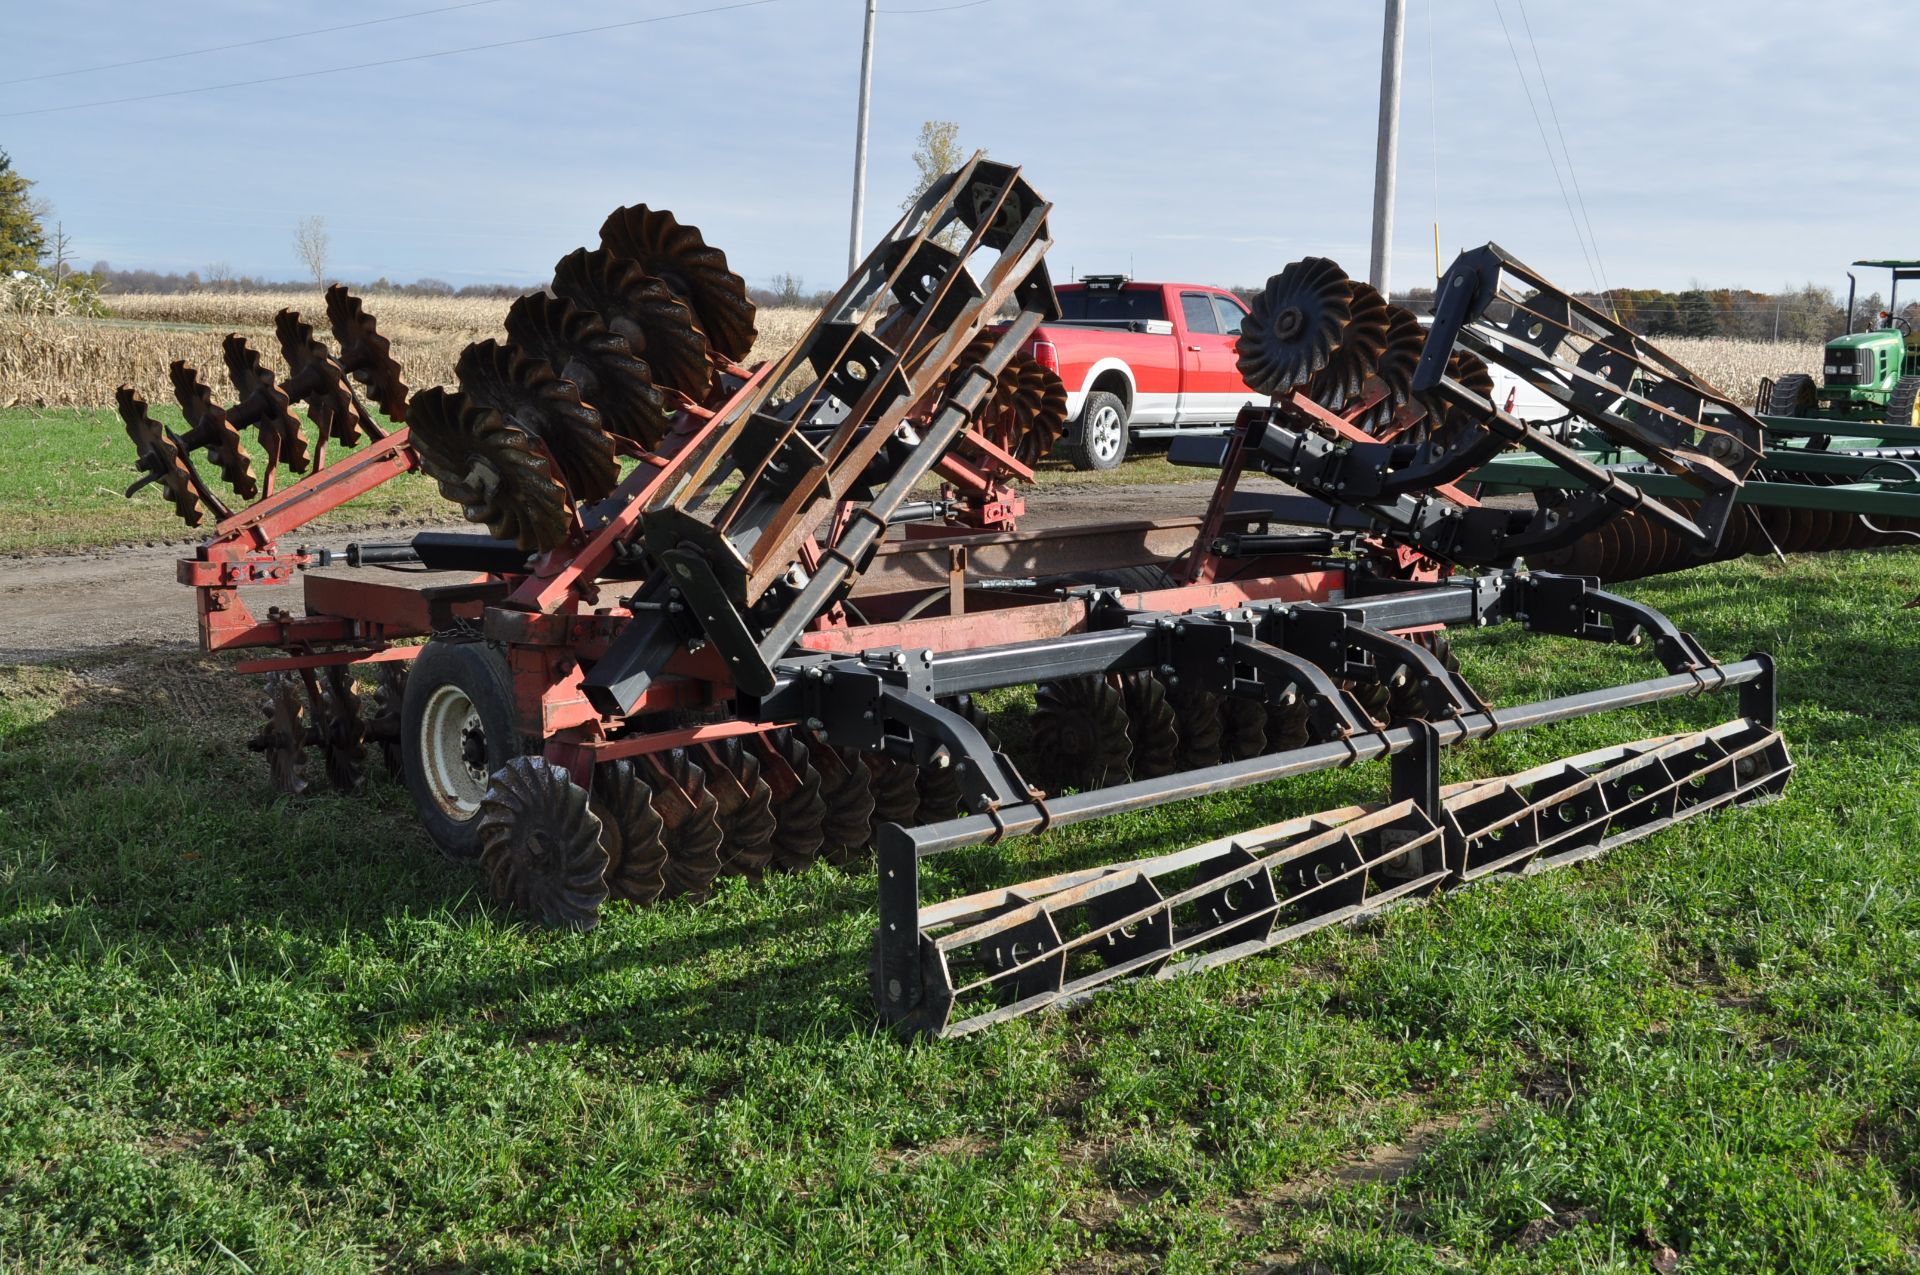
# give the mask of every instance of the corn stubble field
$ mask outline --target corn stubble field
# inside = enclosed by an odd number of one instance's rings
[[[202,370],[203,379],[223,390],[227,387],[220,342],[228,332],[239,331],[276,367],[281,363],[272,324],[281,308],[296,308],[325,340],[326,310],[321,291],[287,293],[130,295],[108,297],[111,319],[0,316],[0,406],[89,407],[111,406],[117,386],[130,383],[152,403],[172,403],[167,364],[183,358]],[[364,298],[415,388],[452,383],[455,359],[469,342],[501,334],[508,300],[491,298],[440,298],[382,294]],[[779,356],[799,337],[815,312],[796,308],[762,310],[758,322],[760,337],[750,361]]]
[[[111,319],[0,316],[0,407],[97,407],[111,404],[116,386],[129,382],[155,404],[172,401],[166,371],[169,361],[184,358],[203,370],[205,380],[224,386],[221,340],[228,331],[240,331],[274,363],[279,359],[271,325],[282,307],[296,308],[324,334],[326,308],[320,291],[243,294],[214,293],[110,296]],[[452,382],[454,361],[468,342],[499,334],[508,301],[491,298],[443,298],[377,294],[364,298],[416,388]],[[1761,377],[1817,366],[1820,347],[1711,338],[1661,340],[1662,347],[1738,401],[1749,402]],[[752,361],[779,356],[797,339],[815,314],[808,308],[762,309]]]

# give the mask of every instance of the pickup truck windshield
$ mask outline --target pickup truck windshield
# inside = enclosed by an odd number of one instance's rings
[[[1062,310],[1062,319],[1069,321],[1117,322],[1136,322],[1167,319],[1163,296],[1159,288],[1112,291],[1079,290],[1059,292],[1058,297]]]

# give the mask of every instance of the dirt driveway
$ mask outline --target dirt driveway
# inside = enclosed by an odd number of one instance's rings
[[[193,646],[196,637],[192,592],[175,581],[174,562],[192,552],[188,544],[129,547],[95,552],[0,559],[0,664],[36,663],[129,644],[160,648]],[[1049,487],[1034,494],[1023,526],[1034,529],[1074,522],[1130,520],[1202,513],[1213,484],[1202,482],[1129,486]],[[379,530],[315,541],[336,548],[353,539],[400,540],[410,531]],[[458,524],[448,530],[475,530]]]

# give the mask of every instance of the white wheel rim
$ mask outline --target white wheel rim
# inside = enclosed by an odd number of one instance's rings
[[[451,684],[436,689],[425,705],[420,725],[419,751],[425,783],[435,803],[451,819],[461,823],[475,815],[486,792],[488,775],[483,762],[476,764],[468,759],[470,745],[484,757],[484,733],[478,709],[465,691]]]
[[[1123,431],[1120,414],[1116,408],[1104,406],[1094,413],[1087,425],[1089,449],[1101,459],[1110,459],[1120,454]]]

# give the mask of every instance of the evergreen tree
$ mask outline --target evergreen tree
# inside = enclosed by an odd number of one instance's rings
[[[19,270],[32,270],[38,265],[45,248],[44,232],[28,192],[34,183],[14,171],[10,157],[0,149],[0,276]]]
[[[1719,330],[1718,316],[1711,300],[1703,290],[1691,289],[1679,294],[1675,300],[1681,332],[1688,337],[1704,337],[1716,335]]]

